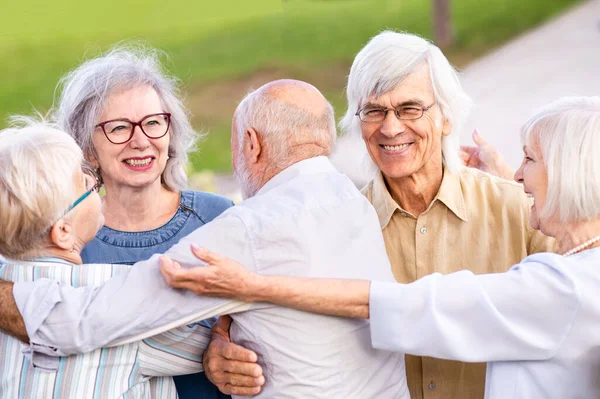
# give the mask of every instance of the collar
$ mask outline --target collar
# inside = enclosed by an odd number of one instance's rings
[[[338,172],[326,156],[318,156],[297,162],[281,171],[273,177],[257,192],[255,196],[265,195],[269,191],[299,176],[320,173],[325,173]]]
[[[468,219],[460,178],[458,174],[450,172],[444,169],[443,179],[438,193],[426,211],[427,212],[431,207],[438,200],[454,213],[457,217],[467,223]],[[382,230],[386,227],[395,211],[404,212],[409,213],[402,209],[399,205],[392,197],[387,187],[382,173],[380,171],[376,176],[372,184],[371,200],[378,216]]]

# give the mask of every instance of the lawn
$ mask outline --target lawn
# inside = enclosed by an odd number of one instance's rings
[[[430,0],[266,0],[214,2],[173,0],[168,3],[156,0],[130,1],[104,0],[102,4],[68,0],[29,0],[26,8],[19,2],[0,0],[5,18],[0,31],[0,77],[0,126],[5,125],[6,116],[16,113],[29,113],[34,108],[44,111],[51,106],[56,82],[66,71],[120,40],[145,40],[169,53],[168,68],[184,82],[195,127],[209,132],[206,141],[200,144],[201,151],[192,157],[194,169],[229,170],[229,122],[236,103],[247,90],[274,78],[289,77],[307,80],[321,89],[341,114],[344,106],[343,89],[349,66],[355,54],[371,36],[386,28],[409,31],[431,38]],[[474,58],[561,12],[579,0],[452,0],[456,44],[445,52],[456,65],[462,66]]]

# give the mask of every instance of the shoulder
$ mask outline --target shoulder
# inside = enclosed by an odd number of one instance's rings
[[[218,195],[210,193],[198,191],[182,191],[182,198],[191,198],[191,208],[204,219],[208,222],[214,219],[226,210],[235,204],[228,198]]]
[[[518,210],[521,212],[529,209],[530,205],[529,201],[521,185],[513,181],[506,180],[501,178],[473,168],[463,167],[458,173],[459,178],[464,197],[467,202],[474,202],[477,204],[484,204],[492,208],[500,208]]]
[[[370,202],[372,202],[373,190],[374,180],[372,180],[364,186],[360,191],[368,200]]]
[[[540,282],[541,280],[550,281],[554,281],[556,284],[568,287],[570,291],[579,292],[580,285],[579,269],[575,258],[565,257],[556,253],[546,252],[540,252],[528,256],[519,263],[510,269],[514,272],[519,272],[524,275],[532,275],[534,281]]]

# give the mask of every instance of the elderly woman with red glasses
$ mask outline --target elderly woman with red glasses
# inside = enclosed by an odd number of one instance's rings
[[[98,191],[101,183],[92,169],[84,165],[83,153],[73,138],[58,129],[43,125],[31,125],[21,128],[11,128],[0,132],[0,253],[5,259],[0,268],[0,279],[25,282],[48,278],[73,286],[98,285],[116,275],[127,271],[128,265],[111,265],[107,264],[83,265],[81,251],[95,236],[104,223]],[[197,325],[190,327],[186,325],[146,340],[90,352],[86,354],[54,359],[41,359],[24,351],[20,341],[0,332],[0,398],[122,398],[174,398],[178,396],[171,376],[202,371],[201,359],[195,358],[204,348],[204,327]]]
[[[106,191],[102,201],[105,224],[81,253],[84,263],[106,263],[132,265],[137,261],[146,260],[156,253],[163,253],[183,237],[213,219],[233,204],[230,200],[208,193],[186,190],[188,153],[193,150],[199,136],[192,128],[185,108],[179,96],[176,80],[165,73],[159,62],[159,52],[140,46],[117,47],[105,55],[87,61],[61,79],[62,92],[53,116],[57,124],[74,138],[82,149],[85,157],[101,177]],[[216,399],[222,394],[201,374],[175,378],[180,399],[193,398]],[[211,336],[207,327],[205,342]]]

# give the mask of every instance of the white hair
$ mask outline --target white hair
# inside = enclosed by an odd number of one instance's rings
[[[323,115],[316,115],[293,104],[288,103],[272,96],[264,89],[257,89],[249,92],[242,100],[236,110],[234,118],[236,131],[232,133],[237,135],[238,143],[238,159],[244,160],[243,147],[246,132],[250,127],[260,133],[264,141],[264,145],[269,154],[269,161],[275,168],[284,169],[290,165],[290,149],[296,145],[306,143],[307,138],[324,147],[324,151],[320,155],[329,156],[335,144],[337,134],[333,107],[327,102]],[[248,171],[242,162],[235,168],[234,173],[242,189],[244,198],[252,197],[258,190],[257,182],[253,182]]]
[[[244,141],[244,134],[249,128],[253,128],[260,133],[270,154],[270,161],[282,168],[286,166],[289,158],[289,149],[299,142],[295,139],[300,139],[304,143],[307,137],[312,138],[313,142],[325,146],[326,150],[322,155],[329,155],[335,143],[337,135],[333,108],[328,102],[323,115],[316,115],[293,104],[288,103],[272,96],[265,89],[259,89],[248,93],[240,103],[235,114],[236,133],[240,143]]]
[[[88,159],[90,155],[96,155],[92,142],[92,136],[99,117],[103,111],[111,95],[141,86],[151,86],[157,93],[165,112],[171,113],[170,141],[168,152],[169,157],[161,179],[166,188],[175,191],[186,188],[188,182],[185,169],[188,161],[188,153],[194,150],[198,135],[191,126],[188,113],[180,98],[177,79],[168,75],[160,64],[159,57],[163,53],[137,43],[117,46],[106,54],[85,62],[62,78],[58,87],[62,87],[58,105],[54,111],[54,119],[61,128],[74,137]]]
[[[456,71],[438,47],[426,40],[414,34],[384,31],[371,39],[361,50],[354,59],[348,79],[347,92],[348,109],[340,122],[340,128],[343,133],[356,137],[361,137],[360,120],[355,114],[367,98],[374,95],[378,97],[393,90],[408,76],[424,65],[428,64],[435,99],[444,117],[451,125],[451,134],[442,137],[443,164],[448,170],[457,171],[462,165],[459,155],[459,141],[472,105],[471,100],[462,87]],[[375,173],[377,169],[366,153],[365,157],[368,167]]]
[[[523,145],[531,146],[534,151],[539,151],[547,170],[548,183],[546,203],[539,216],[547,218],[555,215],[562,222],[574,222],[593,219],[600,217],[600,158],[597,153],[600,146],[600,97],[564,97],[545,106],[526,122],[520,131]]]
[[[0,131],[0,253],[6,257],[18,259],[28,252],[40,248],[44,234],[63,214],[77,195],[74,179],[81,166],[83,159],[82,151],[72,137],[52,126],[36,123],[31,119],[20,117],[12,120],[21,123],[26,123],[24,127],[13,127]]]

